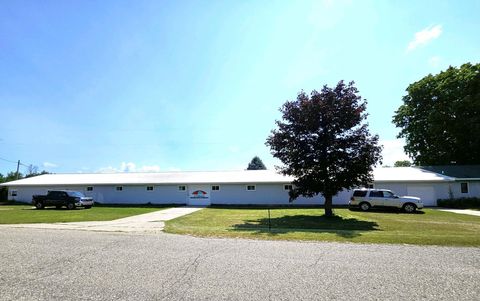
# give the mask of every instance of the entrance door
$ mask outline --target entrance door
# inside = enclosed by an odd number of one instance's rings
[[[204,185],[189,185],[188,187],[189,193],[187,197],[187,204],[193,206],[206,206],[210,205],[210,186]]]

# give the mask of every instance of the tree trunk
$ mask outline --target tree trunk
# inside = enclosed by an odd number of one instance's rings
[[[325,200],[324,206],[325,210],[325,216],[327,217],[331,217],[333,216],[332,205],[332,195],[326,195],[324,196]]]

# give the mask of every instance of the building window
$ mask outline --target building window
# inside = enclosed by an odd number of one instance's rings
[[[462,182],[461,184],[460,182],[461,188],[461,193],[468,193],[468,183],[466,182]]]
[[[117,186],[116,189],[116,191],[122,191],[123,190],[123,186]]]
[[[86,191],[93,191],[93,187],[92,186],[88,186],[87,188],[86,186]]]
[[[13,197],[17,196],[17,190],[12,190],[11,193],[12,198]]]
[[[220,190],[220,186],[218,185],[212,185],[211,189],[213,190],[211,191],[219,191]]]
[[[178,190],[181,191],[185,191],[186,190],[186,186],[182,185],[180,185],[179,187],[178,185]]]
[[[373,189],[374,188],[374,184],[370,183],[366,185],[365,184],[365,188]]]
[[[154,187],[152,186],[147,186],[146,189],[148,191],[153,191],[154,189]]]
[[[255,191],[256,190],[256,186],[254,185],[247,185],[246,188],[247,191]]]
[[[284,190],[289,191],[293,189],[293,186],[291,184],[287,184],[285,185],[284,186]]]

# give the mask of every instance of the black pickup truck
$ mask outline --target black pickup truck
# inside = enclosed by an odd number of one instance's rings
[[[38,209],[42,209],[47,206],[55,206],[56,208],[60,208],[64,206],[68,209],[74,209],[77,207],[84,207],[86,210],[92,207],[94,202],[92,198],[86,196],[82,193],[77,191],[63,190],[53,190],[49,191],[47,195],[33,195],[32,200],[32,204]]]

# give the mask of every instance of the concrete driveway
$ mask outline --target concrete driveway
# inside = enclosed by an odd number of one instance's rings
[[[473,210],[467,209],[437,209],[441,211],[456,213],[458,214],[462,214],[478,216],[480,217],[480,211]]]
[[[132,216],[111,221],[76,222],[66,223],[46,223],[22,224],[0,225],[0,228],[25,228],[48,229],[78,230],[91,231],[116,232],[161,232],[164,227],[164,221],[170,220],[182,216],[204,209],[201,207],[176,207],[174,208],[166,209],[144,214]]]

